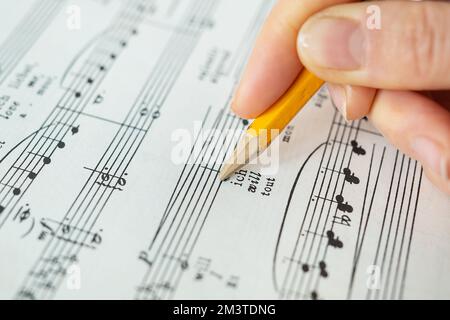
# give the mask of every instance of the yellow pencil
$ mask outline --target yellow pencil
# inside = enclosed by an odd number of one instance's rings
[[[269,146],[272,141],[288,124],[294,117],[307,103],[325,82],[318,78],[304,68],[295,81],[284,95],[268,109],[253,121],[238,144],[230,158],[224,163],[219,176],[221,180],[225,180],[230,176],[264,151]]]

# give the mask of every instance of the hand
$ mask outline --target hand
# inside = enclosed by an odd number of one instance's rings
[[[388,1],[356,2],[341,0],[279,0],[264,25],[235,96],[232,108],[241,117],[254,118],[275,102],[287,89],[296,77],[304,64],[309,70],[328,82],[330,94],[335,104],[346,119],[353,120],[367,115],[384,136],[405,153],[420,161],[429,179],[442,190],[450,194],[450,2],[436,1]]]

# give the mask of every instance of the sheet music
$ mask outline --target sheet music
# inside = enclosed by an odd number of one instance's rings
[[[389,145],[366,119],[347,123],[335,112],[325,89],[321,90],[272,146],[280,153],[274,171],[251,164],[224,183],[217,178],[225,154],[231,150],[249,122],[236,118],[229,110],[230,101],[258,31],[273,3],[265,0],[73,0],[20,0],[1,2],[0,75],[0,299],[42,299],[377,299],[450,298],[450,198],[435,189],[424,175],[421,166]],[[187,153],[183,151],[184,137],[191,137]],[[228,140],[225,132],[238,132]]]

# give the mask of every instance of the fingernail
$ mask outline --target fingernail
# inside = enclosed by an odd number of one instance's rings
[[[411,147],[415,155],[422,164],[426,166],[436,173],[436,174],[441,176],[445,181],[449,181],[449,160],[441,150],[441,149],[437,143],[430,139],[425,137],[417,137],[412,140]]]
[[[304,25],[298,37],[298,47],[301,52],[301,55],[305,56],[318,66],[324,68],[343,70],[354,70],[360,68],[363,63],[365,47],[364,40],[364,33],[358,22],[353,20],[342,18],[323,17],[312,20]]]
[[[333,100],[334,104],[346,120],[347,120],[347,112],[346,108],[347,104],[347,100],[345,88],[344,86],[335,84],[329,84],[328,82],[327,86],[330,93],[331,99]]]

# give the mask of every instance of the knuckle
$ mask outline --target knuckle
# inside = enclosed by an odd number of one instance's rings
[[[412,16],[408,20],[413,22],[412,27],[406,29],[405,39],[409,43],[404,47],[409,50],[409,54],[411,61],[411,66],[416,76],[422,78],[429,78],[439,74],[442,67],[443,57],[443,46],[446,32],[441,24],[443,22],[439,13],[432,5],[432,3],[423,3],[423,5],[417,7],[411,14]]]
[[[296,37],[297,34],[299,30],[297,23],[288,17],[285,17],[277,16],[275,23],[277,28],[280,33],[288,34],[292,37]]]

